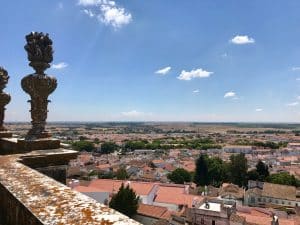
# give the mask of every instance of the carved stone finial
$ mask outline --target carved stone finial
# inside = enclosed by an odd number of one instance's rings
[[[4,68],[0,67],[0,133],[1,131],[5,131],[7,130],[3,125],[4,121],[5,107],[10,101],[11,99],[10,95],[4,92],[3,91],[3,90],[8,82],[9,77],[7,72]]]
[[[29,65],[35,69],[37,74],[43,75],[45,70],[50,67],[50,63],[52,62],[53,58],[52,40],[49,38],[48,34],[45,34],[41,32],[31,32],[30,34],[26,35],[26,39],[27,43],[24,47],[27,52],[28,56],[28,60],[30,61]]]
[[[23,90],[30,95],[31,99],[29,101],[31,104],[31,108],[32,128],[28,133],[26,137],[27,140],[34,140],[42,138],[46,138],[51,136],[45,129],[48,110],[47,107],[49,102],[48,97],[57,87],[57,82],[56,78],[48,76],[43,72],[50,67],[49,63],[53,61],[53,56],[52,41],[47,34],[36,32],[32,32],[26,36],[27,43],[24,47],[28,54],[29,65],[35,69],[35,73],[27,76],[22,79],[21,84]]]

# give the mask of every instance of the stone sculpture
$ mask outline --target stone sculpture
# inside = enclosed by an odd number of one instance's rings
[[[8,133],[6,128],[5,128],[3,124],[4,122],[5,106],[9,103],[11,99],[10,95],[4,92],[3,90],[6,86],[8,82],[9,77],[7,72],[4,68],[0,67],[0,137],[8,136],[12,136]]]
[[[53,58],[52,40],[50,39],[48,35],[41,32],[32,32],[26,36],[27,43],[24,47],[27,52],[28,56],[29,64],[35,70],[35,74],[30,74],[23,78],[21,82],[22,89],[28,94],[29,94],[32,99],[28,101],[31,103],[31,114],[32,122],[32,127],[27,134],[25,140],[35,140],[44,138],[48,138],[51,136],[49,132],[47,132],[45,128],[48,110],[48,102],[49,104],[48,96],[55,90],[57,86],[57,82],[56,78],[48,76],[45,72],[46,69],[50,67],[50,63],[52,62]]]

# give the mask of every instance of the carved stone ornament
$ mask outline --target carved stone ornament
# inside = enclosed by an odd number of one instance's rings
[[[32,32],[26,36],[27,43],[24,47],[28,55],[29,65],[34,68],[35,72],[36,73],[28,75],[22,79],[21,83],[22,89],[32,98],[27,102],[31,102],[31,114],[32,122],[32,127],[29,131],[26,137],[27,140],[34,140],[42,138],[47,138],[51,136],[45,129],[48,110],[48,102],[49,104],[48,96],[55,90],[57,86],[57,82],[56,78],[48,76],[44,72],[50,65],[53,59],[52,41],[47,34],[36,32]]]
[[[4,120],[5,108],[6,110],[5,106],[9,103],[11,99],[10,95],[4,92],[3,91],[3,90],[8,82],[9,77],[7,72],[4,68],[0,67],[0,131],[6,131],[7,129],[3,126]]]
[[[52,40],[49,38],[48,34],[44,34],[41,32],[31,32],[30,34],[26,35],[26,39],[27,43],[24,47],[27,52],[28,56],[28,60],[31,62],[28,64],[36,70],[36,74],[40,74],[42,75],[46,69],[50,67],[50,63],[53,61],[53,57]]]

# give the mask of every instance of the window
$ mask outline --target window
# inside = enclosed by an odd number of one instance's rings
[[[204,218],[201,218],[201,224],[204,224]]]
[[[214,220],[212,220],[212,225],[216,225]]]

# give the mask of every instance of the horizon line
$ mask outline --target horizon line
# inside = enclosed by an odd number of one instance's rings
[[[279,122],[271,121],[186,121],[182,120],[178,121],[158,121],[152,120],[154,121],[148,120],[150,121],[144,120],[139,121],[137,120],[130,120],[126,121],[121,120],[109,121],[92,121],[94,120],[89,121],[85,120],[81,121],[81,120],[70,121],[66,120],[67,121],[60,120],[56,120],[58,121],[52,120],[54,121],[47,121],[47,123],[194,123],[213,124],[234,124],[238,123],[249,124],[299,124],[300,126],[300,122],[296,122],[288,121],[290,122],[284,121],[277,121]],[[13,123],[26,123],[30,124],[32,122],[28,121],[23,121],[19,120],[21,121],[8,121],[4,122],[4,124]]]

